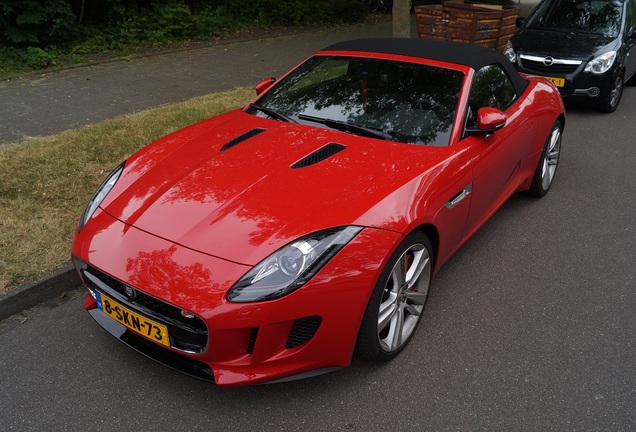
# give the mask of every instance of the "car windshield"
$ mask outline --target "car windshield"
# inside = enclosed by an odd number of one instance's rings
[[[427,145],[448,145],[464,75],[459,71],[413,63],[354,57],[328,56],[314,56],[288,75],[265,94],[247,112],[256,115],[330,128],[355,134],[408,143]]]
[[[608,37],[616,37],[620,29],[622,14],[622,2],[614,0],[553,0],[544,2],[529,19],[525,28],[562,30],[572,32],[582,32],[602,35]]]

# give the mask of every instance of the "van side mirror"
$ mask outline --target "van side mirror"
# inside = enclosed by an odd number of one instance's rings
[[[516,19],[515,23],[517,28],[521,28],[525,22],[526,18],[524,17],[520,17]]]

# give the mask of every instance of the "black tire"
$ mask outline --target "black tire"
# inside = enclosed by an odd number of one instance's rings
[[[622,73],[619,73],[613,82],[611,89],[600,103],[598,107],[600,111],[607,113],[613,113],[618,107],[622,96],[624,85],[623,78],[624,78]]]
[[[547,194],[553,182],[557,170],[561,147],[561,143],[563,126],[561,122],[557,119],[551,128],[543,148],[539,161],[535,170],[532,182],[528,192],[533,196],[538,197],[542,197]]]
[[[356,345],[356,351],[362,357],[373,362],[383,362],[393,359],[408,344],[421,320],[430,287],[434,258],[430,241],[422,232],[416,231],[407,236],[391,256],[374,289],[363,317]],[[381,324],[380,315],[384,317]]]

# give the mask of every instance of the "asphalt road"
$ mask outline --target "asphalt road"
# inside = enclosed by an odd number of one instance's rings
[[[172,51],[165,54],[97,64],[91,66],[45,73],[25,80],[17,79],[0,82],[0,144],[17,141],[26,137],[48,135],[67,129],[92,124],[102,120],[133,113],[165,104],[183,101],[202,95],[255,84],[266,77],[278,77],[314,52],[339,41],[367,37],[389,37],[391,33],[391,21],[386,18],[375,22],[353,25],[328,27],[321,30],[299,30],[294,36],[286,33],[277,36],[261,32],[260,37],[248,34],[243,36],[252,40],[234,38],[191,50]]]
[[[283,431],[458,431],[636,431],[636,281],[634,276],[636,177],[635,173],[636,87],[627,88],[620,109],[610,116],[582,109],[569,109],[559,169],[551,192],[540,201],[524,196],[514,196],[443,268],[434,285],[423,321],[410,345],[396,360],[382,366],[356,360],[352,366],[337,373],[291,383],[224,390],[178,374],[135,353],[106,334],[82,309],[82,297],[49,303],[0,324],[0,428],[4,430],[73,430],[96,431],[130,430]]]

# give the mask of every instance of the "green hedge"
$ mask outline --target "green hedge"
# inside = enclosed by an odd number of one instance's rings
[[[40,47],[77,45],[93,38],[99,43],[113,41],[129,43],[162,43],[170,39],[188,38],[201,39],[222,33],[225,29],[240,26],[303,25],[330,22],[359,21],[363,13],[359,0],[218,0],[214,1],[190,0],[0,0],[0,44],[6,47]]]
[[[359,21],[364,15],[360,0],[0,0],[0,76],[53,66],[86,61],[86,57],[106,53],[124,53],[191,40],[204,40],[243,28],[278,26],[301,26],[315,24]]]

